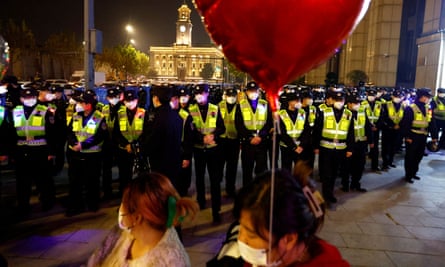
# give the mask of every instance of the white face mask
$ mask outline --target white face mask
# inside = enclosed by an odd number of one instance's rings
[[[250,100],[257,100],[259,96],[258,92],[249,92],[248,91],[247,96]]]
[[[382,96],[384,94],[381,92],[377,92],[376,96],[378,97],[378,98]]]
[[[297,104],[296,102],[294,106],[295,108],[296,109],[301,109],[302,105],[302,103],[301,102],[297,102]]]
[[[235,104],[236,102],[236,97],[234,96],[227,96],[226,99],[227,103],[231,104]]]
[[[239,250],[240,254],[243,259],[244,260],[252,265],[257,266],[262,266],[273,267],[281,265],[281,261],[276,261],[271,263],[267,263],[267,253],[266,249],[256,249],[249,246],[243,242],[238,239],[237,243],[238,243]]]
[[[78,103],[77,103],[75,107],[76,112],[80,112],[84,111],[84,108],[82,104]]]
[[[123,222],[123,217],[124,217],[119,211],[118,218],[118,224],[120,229],[126,231],[130,232],[131,230],[134,226],[125,226]]]
[[[119,98],[109,98],[108,101],[111,105],[115,105],[119,102]]]
[[[398,104],[399,103],[403,100],[402,99],[398,97],[394,97],[393,100],[393,102]]]
[[[51,101],[55,99],[56,98],[55,94],[46,94],[45,98],[46,98],[47,101]]]
[[[343,108],[344,104],[343,102],[335,102],[333,106],[334,106],[334,108],[339,110]]]
[[[126,107],[131,110],[135,109],[137,106],[137,100],[132,100],[134,101],[129,101],[127,102],[126,100],[125,105]]]
[[[189,96],[180,96],[179,101],[181,104],[187,104],[189,100]]]
[[[35,98],[28,98],[23,100],[23,104],[28,107],[32,107],[32,106],[36,105],[37,101],[37,99]]]
[[[440,98],[445,98],[445,93],[439,93],[438,96]]]
[[[195,100],[200,104],[205,104],[207,100],[206,96],[202,94],[199,94],[195,95]]]
[[[74,105],[77,103],[72,97],[70,100],[69,98],[69,104]]]
[[[371,102],[375,101],[375,98],[377,97],[373,96],[367,96],[368,101],[372,101]]]

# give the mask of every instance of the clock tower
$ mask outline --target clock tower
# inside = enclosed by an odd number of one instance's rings
[[[191,9],[184,3],[178,10],[178,19],[176,25],[176,45],[185,46],[191,47],[192,44],[191,39],[192,24],[190,18],[191,13]]]

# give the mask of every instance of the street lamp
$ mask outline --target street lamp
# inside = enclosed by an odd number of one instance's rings
[[[134,28],[131,24],[127,24],[125,28],[126,32],[126,43],[127,45],[130,41],[131,42],[129,35],[134,33]]]

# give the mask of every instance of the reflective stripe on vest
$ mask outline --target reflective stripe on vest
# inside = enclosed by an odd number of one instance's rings
[[[366,141],[367,139],[367,137],[365,131],[366,117],[365,108],[361,106],[357,112],[357,119],[354,119],[354,128],[355,140],[356,142],[361,141]]]
[[[440,101],[436,95],[433,99],[436,104],[436,106],[433,113],[435,118],[439,120],[445,120],[445,104]]]
[[[402,119],[404,112],[404,110],[402,106],[400,106],[398,111],[396,111],[394,103],[392,101],[388,101],[386,105],[387,105],[388,113],[389,118],[394,122],[394,124],[398,125]]]
[[[424,115],[417,105],[414,103],[410,105],[410,106],[413,111],[414,118],[412,122],[411,129],[412,132],[419,134],[427,135],[428,133],[428,127],[430,119],[430,115],[429,117],[427,106],[426,108],[425,106],[427,115]]]
[[[302,108],[297,111],[298,113],[294,124],[287,111],[288,110],[280,110],[279,113],[280,117],[284,124],[286,129],[286,133],[293,139],[294,143],[294,144],[299,145],[299,143],[298,139],[303,131],[306,117],[306,113]],[[284,147],[287,147],[285,143],[280,141],[280,145]]]
[[[249,130],[256,131],[258,131],[262,129],[266,123],[267,119],[267,101],[260,99],[258,101],[257,107],[255,112],[254,114],[250,103],[245,99],[244,99],[240,101],[240,106],[243,119],[245,127]]]
[[[238,137],[237,131],[235,125],[235,119],[236,107],[235,105],[230,113],[229,114],[226,101],[221,101],[218,106],[219,106],[221,115],[224,121],[225,129],[226,129],[225,133],[220,136],[224,138],[235,139]]]
[[[371,124],[375,124],[379,118],[381,113],[382,102],[380,101],[375,101],[374,108],[371,108],[371,106],[367,100],[365,100],[361,103],[365,105],[366,114]]]
[[[73,117],[73,121],[72,128],[77,138],[77,142],[82,142],[93,136],[97,131],[100,126],[100,122],[103,118],[103,115],[97,109],[87,122],[85,126],[83,126],[83,117],[75,113]],[[87,149],[83,149],[79,152],[84,153],[89,153],[100,152],[102,149],[102,143]]]
[[[308,120],[310,126],[313,127],[314,125],[315,120],[316,118],[316,114],[317,110],[315,106],[311,105],[310,107],[309,105],[309,109],[308,111],[309,115]]]
[[[45,117],[48,109],[45,105],[37,104],[27,120],[25,116],[24,107],[21,105],[14,108],[13,113],[14,126],[19,137],[24,137],[27,139],[22,141],[17,145],[22,145],[37,146],[46,145],[46,140],[43,138],[38,139],[34,139],[34,137],[39,136],[45,136]]]
[[[141,134],[142,134],[145,114],[145,110],[142,108],[137,108],[135,115],[131,124],[130,123],[128,119],[127,113],[127,109],[123,106],[123,108],[120,108],[118,112],[119,125],[119,129],[124,138],[130,143],[138,139]]]
[[[198,106],[198,104],[196,104],[190,105],[189,110],[191,117],[192,115],[193,122],[196,128],[200,133],[204,135],[211,134],[215,131],[218,113],[218,106],[209,103],[208,105],[208,109],[206,118],[205,122],[204,122]],[[202,148],[207,147],[205,148],[210,148],[216,146],[216,144],[203,146],[201,145],[195,144],[195,147]]]
[[[70,103],[66,109],[66,117],[67,125],[69,125],[73,116],[75,107],[75,105],[71,104]]]
[[[184,137],[185,125],[187,118],[189,115],[189,113],[187,111],[182,108],[180,108],[179,113],[179,115],[183,121],[182,130],[181,142],[185,141],[184,140]]]
[[[346,149],[346,142],[348,131],[350,125],[352,114],[350,110],[344,109],[343,113],[339,122],[337,123],[334,112],[332,107],[326,107],[323,112],[324,119],[324,123],[322,131],[322,139],[320,142],[320,146],[330,149]]]

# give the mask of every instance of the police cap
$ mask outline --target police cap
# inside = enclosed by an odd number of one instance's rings
[[[403,91],[401,90],[395,90],[392,92],[392,96],[397,97],[403,97],[404,95]]]
[[[125,91],[124,92],[124,100],[127,101],[131,101],[137,99],[138,99],[138,95],[136,91],[136,90],[129,89]]]
[[[348,103],[359,103],[361,102],[361,98],[359,94],[360,93],[354,92],[352,92],[348,94],[346,99]]]
[[[286,99],[287,101],[298,100],[302,98],[301,92],[298,90],[293,91],[295,92],[289,92],[285,94]]]
[[[185,87],[181,87],[180,89],[179,87],[179,96],[186,96],[190,95],[190,91],[189,88]]]
[[[119,95],[120,93],[120,91],[115,88],[111,88],[107,89],[107,97],[115,97]]]
[[[445,88],[438,88],[437,91],[439,93],[445,93]]]
[[[224,94],[228,96],[236,96],[238,93],[236,89],[232,88],[227,88],[226,90],[225,88]]]
[[[32,88],[24,88],[26,89],[22,89],[20,93],[21,97],[25,97],[23,98],[30,97],[34,97],[38,95],[38,91],[36,89]]]
[[[246,90],[258,90],[259,88],[258,84],[254,81],[249,81],[251,82],[248,82],[246,86]]]
[[[432,97],[431,90],[430,88],[418,88],[416,92],[416,96],[419,98],[423,96],[430,97]]]
[[[86,92],[85,92],[77,99],[75,99],[79,102],[81,102],[94,105],[96,104],[96,99],[94,95],[92,94],[90,94]]]
[[[370,88],[366,88],[366,94],[369,96],[374,96],[378,93],[377,92],[376,88],[372,87],[368,87]]]
[[[198,84],[194,86],[194,93],[197,94],[208,93],[209,91],[209,85],[204,83],[205,84]]]

